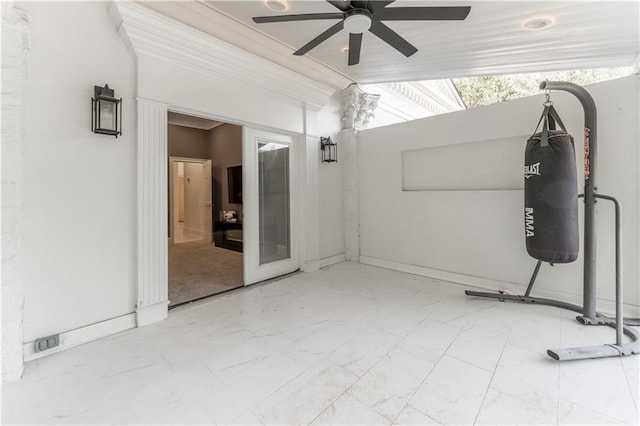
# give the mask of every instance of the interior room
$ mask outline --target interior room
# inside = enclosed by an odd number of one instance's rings
[[[130,0],[78,2],[2,1],[2,424],[483,425],[640,424],[640,376],[640,109],[640,4],[628,1],[370,1],[340,0],[156,1]]]
[[[243,286],[242,221],[242,128],[239,126],[177,113],[169,112],[168,117],[169,205],[169,225],[168,274],[170,308],[195,301]]]

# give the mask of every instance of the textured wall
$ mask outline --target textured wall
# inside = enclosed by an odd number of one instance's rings
[[[23,370],[22,329],[24,294],[21,269],[22,262],[23,226],[24,206],[23,202],[24,182],[23,110],[25,100],[24,91],[24,81],[26,77],[25,54],[29,47],[28,27],[29,17],[25,12],[14,7],[13,2],[2,2],[2,9],[2,238],[2,382],[20,378]]]

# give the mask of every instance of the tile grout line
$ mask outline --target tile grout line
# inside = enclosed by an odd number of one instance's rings
[[[339,399],[343,396],[370,371],[386,357],[388,356],[390,352],[398,347],[406,338],[410,334],[418,328],[422,323],[428,319],[428,313],[412,328],[403,335],[398,341],[397,343],[390,348],[370,367],[351,385],[337,398],[332,403],[328,405],[326,409],[312,420],[311,424],[326,411]],[[384,418],[390,421],[390,424],[392,424],[405,407],[406,403],[402,408],[398,414],[394,419],[390,419],[376,410],[375,408],[371,407],[352,394],[349,395],[364,405],[370,408],[375,412]],[[461,329],[458,334],[463,330]],[[431,370],[430,371],[427,376],[430,374]],[[434,303],[439,304],[440,302]]]
[[[473,422],[473,425],[477,424],[478,419],[481,412],[488,393],[490,389],[495,376],[497,370],[500,365],[501,360],[508,341],[508,336],[503,345],[502,350],[492,374],[484,395]],[[512,335],[510,331],[509,336]]]
[[[409,403],[418,391],[426,382],[429,377],[433,371],[444,357],[453,344],[464,330],[464,328],[460,328],[460,329],[453,340],[450,343],[445,350],[438,360],[431,369],[425,376],[424,378],[411,395],[398,413],[393,420],[392,423],[396,421],[399,416]],[[431,418],[431,417],[414,407],[417,410]],[[437,419],[433,419],[439,422],[440,423]]]
[[[249,412],[255,416],[257,416],[252,410],[277,392],[297,379],[306,373],[319,364],[324,361],[328,362],[333,365],[341,368],[345,368],[334,363],[331,359],[327,358],[336,351],[335,350],[326,354],[316,362],[285,383],[283,384],[247,409],[242,413],[238,416],[235,417],[232,421],[243,415],[244,413]],[[345,390],[339,397],[335,399],[317,416],[312,420],[309,424],[313,422],[318,417],[323,413],[338,399],[347,391]],[[363,332],[365,327],[363,329],[353,334],[358,334]],[[310,334],[293,341],[294,342],[310,335]],[[356,382],[361,378],[359,376]],[[283,354],[288,357],[287,353]],[[292,357],[291,360],[295,361]],[[350,339],[345,339],[346,341]],[[319,329],[323,330],[324,328]],[[348,370],[347,371],[354,373]]]
[[[632,385],[629,379],[629,375],[628,375],[624,365],[623,358],[624,357],[620,357],[619,361],[624,376],[628,386],[629,391],[631,395],[632,400],[636,409],[636,411],[639,415],[639,419],[640,421],[640,416],[639,403],[635,397],[634,396]]]
[[[328,358],[334,351],[328,353],[295,376],[275,389],[263,398],[256,402],[230,421],[232,422],[243,415],[248,412],[256,416],[257,416],[252,410],[256,408],[259,404],[263,402],[286,386],[288,385],[318,365],[325,360],[333,365],[337,365]],[[297,341],[309,336],[314,333],[313,332],[292,341],[291,343],[295,343]],[[295,360],[289,356],[286,352],[282,352],[283,355],[295,362]],[[268,281],[260,284],[271,284],[272,282]],[[326,329],[325,328],[321,328],[315,331]],[[283,280],[272,281],[274,283]],[[360,331],[353,334],[357,334],[363,332]],[[279,352],[278,350],[273,353]],[[278,333],[282,334],[284,333],[280,332]]]
[[[346,389],[343,395],[346,393],[357,383],[370,371],[379,363],[386,357],[388,356],[390,352],[398,347],[406,338],[410,334],[414,331],[424,322],[428,319],[428,313],[424,318],[419,321],[416,325],[404,334],[399,341],[388,350],[387,350],[383,356],[363,373],[359,378],[359,379]],[[373,408],[369,407],[384,418],[388,420],[393,424],[397,415],[394,419],[390,419]],[[367,406],[368,405],[355,396],[350,394],[348,394],[360,402]],[[405,406],[403,406],[398,415],[401,413]],[[440,303],[441,302],[437,302],[436,305]],[[430,374],[430,372],[426,375]]]
[[[399,336],[402,338],[399,341],[380,357],[380,359],[376,362],[364,372],[361,376],[344,367],[338,365],[330,359],[326,360],[329,362],[352,373],[359,377],[349,386],[337,397],[308,424],[312,423],[328,410],[335,402],[343,396],[357,383],[372,369],[385,357],[409,334],[423,322],[426,318],[420,321],[417,325],[403,336]],[[353,395],[349,394],[352,397],[364,405],[368,407],[369,406]],[[337,349],[326,355],[323,359],[327,358],[334,353],[339,349]],[[386,418],[385,416],[377,412],[378,411],[374,409],[372,410]],[[366,326],[362,331],[367,328]]]

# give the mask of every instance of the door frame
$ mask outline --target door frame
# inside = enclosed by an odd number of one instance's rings
[[[243,176],[244,226],[245,230],[244,235],[245,244],[243,264],[243,274],[245,286],[253,284],[295,271],[301,267],[301,231],[300,227],[301,207],[300,197],[301,193],[299,162],[300,141],[295,137],[281,132],[256,128],[252,126],[243,126]],[[289,209],[290,257],[265,264],[259,264],[259,203],[260,199],[259,188],[258,144],[262,141],[284,144],[289,147],[288,177],[289,181]]]
[[[301,146],[306,144],[309,136],[298,133],[264,126],[179,106],[138,96],[136,100],[138,122],[137,159],[138,178],[137,183],[138,202],[137,217],[137,287],[136,322],[139,328],[168,318],[168,245],[169,241],[168,228],[168,188],[169,182],[168,163],[168,112],[174,112],[236,125],[277,132],[292,136]],[[302,214],[302,201],[294,207]],[[302,157],[298,157],[296,166],[300,171]],[[301,268],[303,261],[301,255],[299,260]]]
[[[169,189],[168,202],[169,206],[168,210],[169,220],[169,246],[173,246],[175,243],[174,238],[177,221],[175,198],[175,184],[177,176],[175,173],[175,167],[177,162],[188,163],[194,163],[203,164],[203,167],[209,166],[209,175],[212,175],[211,164],[211,160],[207,159],[173,156],[169,156]],[[209,227],[205,226],[205,231],[209,229],[212,231],[207,234],[204,239],[209,242],[212,242],[213,219],[212,218],[212,200],[209,201],[209,213],[208,217],[209,223]],[[208,185],[211,199],[211,179],[209,179]],[[203,198],[203,203],[206,201]]]

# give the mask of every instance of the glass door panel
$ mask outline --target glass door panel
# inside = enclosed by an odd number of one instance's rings
[[[258,143],[259,208],[259,265],[290,258],[291,254],[290,209],[289,160],[289,145],[263,141]]]

